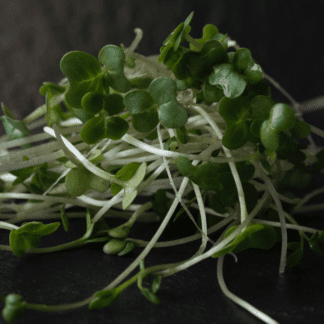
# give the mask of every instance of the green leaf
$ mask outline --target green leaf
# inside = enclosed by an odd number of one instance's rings
[[[18,234],[17,235],[16,230],[12,229],[10,233],[9,240],[12,251],[16,256],[20,258],[24,255],[25,251],[29,248],[36,248],[40,245],[41,241],[41,237],[36,235],[32,235],[27,233]]]
[[[105,121],[104,116],[102,113],[99,117],[93,117],[84,124],[80,133],[81,137],[81,138],[85,143],[90,144],[94,144],[105,137],[106,137]]]
[[[126,246],[119,254],[118,252],[118,256],[122,256],[130,252],[136,247],[136,243],[131,241],[130,241],[128,242],[127,242]]]
[[[162,125],[168,128],[178,128],[184,126],[187,122],[188,118],[188,114],[186,110],[180,104],[175,98],[168,102],[160,106],[159,112],[158,110],[159,119]]]
[[[26,301],[22,301],[22,296],[18,294],[10,294],[5,297],[4,302],[5,300],[5,306],[2,311],[2,315],[3,317],[6,321],[7,322],[11,324],[15,324],[16,322],[15,320],[23,314],[26,308]]]
[[[107,72],[107,76],[111,87],[119,92],[123,93],[129,91],[131,88],[131,84],[127,79],[124,74],[124,67],[125,55],[123,50],[119,47],[115,45],[105,45],[100,51],[98,55],[99,60],[105,67],[105,71]]]
[[[187,130],[185,127],[186,126],[183,126],[176,129],[177,136],[180,142],[180,143],[185,144],[188,142],[189,138]]]
[[[106,118],[106,122],[105,137],[115,140],[118,140],[124,136],[127,132],[129,128],[129,126],[127,122],[123,119],[119,117],[113,116],[109,117],[109,116]]]
[[[21,121],[16,120],[12,113],[10,112],[9,108],[5,106],[3,102],[1,102],[1,105],[3,112],[5,115],[0,117],[6,132],[10,139],[12,140],[19,139],[32,134],[25,124]],[[30,148],[32,144],[27,144],[20,146],[23,148]]]
[[[56,95],[59,94],[61,94],[65,92],[66,88],[65,86],[60,86],[52,82],[43,82],[43,84],[39,89],[39,93],[44,96],[46,96],[47,91],[49,90]]]
[[[226,247],[220,251],[215,253],[211,258],[216,258],[222,255],[226,254],[230,252],[237,253],[242,251],[248,248],[255,247],[266,249],[270,248],[274,245],[273,240],[274,235],[277,235],[269,228],[266,229],[265,234],[267,235],[267,239],[263,240],[261,235],[255,235],[255,233],[264,229],[264,224],[251,224],[242,232],[230,243]],[[232,227],[225,233],[224,238],[230,235],[238,226],[238,225]]]
[[[260,135],[261,141],[265,148],[272,151],[277,151],[280,147],[284,145],[285,139],[282,133],[284,130],[288,130],[294,126],[296,119],[294,112],[291,107],[286,104],[281,103],[277,103],[270,109],[269,119],[265,120],[262,124],[260,130]]]
[[[50,89],[46,92],[45,99],[47,111],[46,118],[47,122],[47,126],[52,127],[53,124],[58,123],[59,123],[61,119],[60,116],[59,111],[61,107],[59,104],[54,106],[51,104],[51,100],[56,96],[54,94]]]
[[[219,182],[218,178],[219,174],[219,170],[215,167],[215,163],[212,163],[208,162],[206,163],[198,166],[197,169],[197,174],[193,177],[191,177],[192,182],[193,181],[201,187],[207,190],[217,190],[219,191],[223,189],[223,185]]]
[[[105,98],[103,108],[108,114],[110,116],[116,115],[120,113],[124,110],[125,106],[123,99],[123,98],[121,95],[114,93],[112,94],[105,95]]]
[[[297,266],[301,261],[303,257],[303,247],[301,243],[297,242],[290,242],[292,243],[288,243],[287,248],[293,250],[294,252],[287,257],[286,262],[286,266],[291,267]]]
[[[136,188],[143,180],[145,176],[146,172],[146,162],[143,162],[137,169],[134,175],[133,175],[131,179],[127,180],[125,180],[126,182],[126,187],[131,187]]]
[[[290,131],[293,137],[300,139],[308,137],[311,133],[311,128],[309,124],[305,122],[301,121],[297,118],[296,119],[295,125],[290,129]]]
[[[204,44],[207,40],[211,39],[219,32],[217,27],[216,26],[211,24],[208,24],[204,26],[203,31],[203,37],[200,39],[194,39],[200,44]],[[190,43],[190,49],[194,50],[198,50],[194,45]]]
[[[158,290],[161,284],[162,280],[162,276],[160,275],[156,275],[154,278],[152,285],[151,290],[153,294],[157,294],[156,293]]]
[[[175,98],[177,90],[177,86],[175,81],[167,77],[159,77],[154,79],[151,83],[149,87],[149,92],[152,98],[160,105],[161,105],[170,101]]]
[[[236,69],[240,72],[244,72],[249,66],[253,64],[251,53],[249,49],[245,48],[241,48],[236,51],[233,59],[233,63]]]
[[[216,86],[209,84],[208,80],[204,83],[203,90],[204,101],[208,103],[218,102],[219,101],[224,97],[224,93],[222,89],[221,89]]]
[[[243,97],[239,97],[234,99],[230,99],[224,96],[219,103],[219,112],[226,122],[226,127],[224,135],[222,139],[223,145],[229,149],[237,149],[241,147],[247,143],[249,135],[249,127],[246,120],[250,114],[250,107],[249,103],[247,99]]]
[[[187,66],[185,65],[183,60],[184,54],[188,52],[188,50],[180,46],[177,51],[175,51],[171,48],[166,56],[164,60],[164,65],[171,69],[177,80],[175,82],[182,80],[187,79],[190,77],[190,73]],[[179,88],[177,84],[178,89],[179,91]]]
[[[213,70],[213,66],[224,63],[228,63],[228,56],[221,43],[216,40],[208,40],[203,46],[200,52],[188,52],[183,55],[183,64],[188,67],[191,75],[194,79],[203,81],[211,74]]]
[[[124,98],[124,103],[125,105],[132,115],[138,114],[143,112],[154,106],[155,104],[154,100],[148,92],[143,90],[129,90],[131,91],[127,92]]]
[[[253,113],[253,118],[254,118],[263,122],[265,120],[269,119],[271,109],[276,103],[274,100],[269,97],[265,95],[259,95],[254,97],[251,101],[251,106]]]
[[[16,234],[28,233],[29,234],[41,236],[45,236],[50,234],[56,231],[60,225],[59,221],[54,223],[48,224],[44,224],[41,222],[33,221],[31,222],[23,223],[20,227],[20,228],[16,230]]]
[[[175,160],[175,164],[178,170],[184,177],[188,177],[197,176],[198,172],[198,170],[196,166],[192,165],[190,160],[187,157],[179,155]]]
[[[165,142],[163,146],[164,150],[166,150],[175,151],[175,150],[177,146],[177,142],[175,136],[170,137],[166,142]]]
[[[152,203],[153,203],[153,207],[152,207],[155,213],[163,220],[167,213],[171,205],[171,203],[170,199],[168,199],[166,195],[166,191],[162,189],[158,189],[155,194]]]
[[[323,256],[323,253],[322,248],[324,245],[324,232],[322,231],[320,232],[318,232],[314,233],[310,239],[308,239],[308,242],[310,247],[317,255],[322,256]]]
[[[17,177],[12,184],[14,186],[19,184],[23,182],[33,173],[37,170],[37,167],[33,166],[32,166],[24,168],[17,170],[12,171],[8,172],[10,173]],[[23,156],[23,161],[29,160],[30,159],[26,156]]]
[[[96,92],[103,93],[103,83],[100,63],[99,63],[97,59],[91,55],[83,52],[77,51],[72,51],[65,54],[62,58],[60,62],[60,67],[61,71],[65,74],[69,81],[70,87],[66,93],[65,98],[69,105],[75,108],[82,109],[81,102],[82,98],[86,93],[95,91]]]
[[[97,59],[90,54],[78,51],[72,51],[65,54],[62,58],[60,62],[60,69],[66,76],[70,82],[73,81],[79,83],[84,81],[93,80],[101,73],[101,68],[100,64]]]
[[[102,110],[104,105],[105,95],[101,93],[97,92],[88,92],[82,97],[81,104],[82,108],[88,113],[92,115],[96,115],[98,113]]]
[[[107,191],[110,185],[109,181],[97,176],[91,172],[82,165],[72,169],[68,173],[65,178],[65,184],[68,192],[73,196],[79,196],[83,194],[86,190],[92,189],[96,190],[102,193]]]
[[[160,302],[159,298],[147,288],[142,288],[141,290],[142,294],[146,297],[146,299],[152,303],[157,304],[161,303]]]
[[[157,111],[156,107],[153,106],[153,107],[146,110],[141,113],[136,114],[132,116],[132,124],[135,130],[136,130],[143,133],[150,132],[154,129],[155,129],[159,122],[158,112]],[[156,132],[156,137],[153,139],[157,138],[157,133]]]
[[[61,218],[63,225],[65,231],[67,232],[69,229],[69,220],[65,211],[65,204],[61,207],[60,212],[61,210]]]
[[[60,224],[59,222],[49,224],[45,225],[40,222],[33,221],[33,222],[26,223],[22,224],[20,228],[16,230],[15,229],[11,230],[9,238],[10,246],[13,252],[17,257],[21,258],[24,254],[27,249],[32,248],[36,248],[40,245],[41,241],[41,237],[52,233],[57,230]]]
[[[123,167],[116,173],[115,177],[118,179],[126,181],[131,179],[133,177],[140,165],[138,162],[132,162],[127,165]],[[112,183],[111,187],[111,191],[114,196],[118,194],[123,188],[119,185],[115,183]]]
[[[232,64],[226,63],[224,64],[220,64],[215,66],[213,73],[209,77],[209,83],[212,85],[219,85],[223,90],[226,97],[233,99],[239,97],[243,92],[247,84],[244,78],[237,72]]]
[[[163,50],[159,58],[159,63],[164,62],[165,58],[167,55],[169,50],[172,49],[176,52],[179,47],[181,42],[185,40],[185,35],[189,33],[191,29],[189,25],[193,17],[194,12],[191,12],[191,13],[184,22],[183,22],[176,27],[172,32],[165,40],[162,45],[166,45]]]
[[[223,137],[222,140],[222,144],[227,148],[233,150],[238,149],[245,145],[248,141],[249,129],[246,124],[242,121],[241,121],[234,124],[231,124],[227,126]]]
[[[105,45],[100,51],[98,55],[98,58],[101,63],[106,66],[107,72],[111,75],[117,75],[121,73],[123,73],[124,67],[125,55],[123,50],[119,47],[115,45]]]
[[[104,253],[111,255],[116,255],[124,250],[127,244],[127,242],[126,241],[121,239],[114,238],[112,239],[104,245],[103,250]]]
[[[106,290],[102,290],[97,292],[92,296],[96,297],[89,303],[89,310],[98,309],[103,307],[107,307],[113,304],[119,297],[120,293],[118,289],[117,288],[113,288],[113,289]]]

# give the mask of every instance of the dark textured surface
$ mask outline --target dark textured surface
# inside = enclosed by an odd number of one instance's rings
[[[18,324],[45,323],[51,324],[58,323],[66,324],[75,323],[142,323],[208,323],[233,324],[237,323],[256,324],[262,322],[227,298],[220,289],[216,277],[217,260],[209,258],[173,276],[164,279],[157,294],[161,301],[160,305],[150,304],[134,284],[121,294],[119,299],[109,308],[91,311],[84,307],[75,310],[58,313],[42,313],[27,310],[19,320]],[[323,276],[324,266],[323,259],[314,255],[306,246],[305,257],[302,263],[296,268],[287,268],[284,275],[279,276],[278,272],[280,255],[280,243],[270,251],[249,250],[237,254],[238,263],[230,256],[225,257],[224,278],[229,290],[283,324],[319,324],[324,321],[323,300],[324,280]],[[128,256],[122,257],[105,255],[99,247],[88,247],[48,254],[29,254],[20,260],[8,252],[2,252],[0,260],[1,294],[20,293],[29,302],[53,305],[81,301],[109,284],[123,271],[143,249],[137,248]],[[185,260],[198,250],[200,243],[198,241],[181,246],[153,250],[146,258],[146,267],[158,264]],[[83,235],[85,228],[84,220],[75,220],[71,222],[69,233],[65,233],[62,228],[52,235],[43,238],[42,246],[49,246],[70,241]],[[154,234],[157,225],[150,225],[129,236],[148,239]],[[302,221],[303,224],[324,229],[323,218],[317,213],[316,217],[308,217]],[[1,234],[1,244],[8,244],[8,236]],[[291,231],[288,231],[289,238],[295,238]],[[167,237],[161,240],[171,240]]]
[[[134,28],[139,27],[144,30],[144,37],[137,51],[145,55],[157,54],[164,38],[192,11],[196,11],[191,25],[193,37],[200,38],[203,25],[210,23],[217,25],[221,32],[227,33],[243,47],[248,47],[260,65],[297,99],[301,101],[323,94],[324,81],[323,77],[324,63],[321,47],[323,24],[321,16],[322,9],[319,1],[298,3],[290,5],[281,1],[184,1],[136,1],[132,0],[106,1],[49,1],[35,0],[21,1],[0,1],[0,98],[21,120],[45,100],[37,93],[42,81],[59,81],[63,76],[59,68],[60,59],[67,51],[78,50],[97,56],[99,50],[106,44],[123,44],[128,47],[134,38]],[[90,312],[86,307],[62,313],[43,313],[28,311],[19,319],[18,324],[45,323],[49,324],[128,323],[217,323],[222,324],[241,323],[254,324],[262,322],[224,296],[217,283],[216,272],[217,260],[209,258],[185,271],[164,279],[158,294],[162,304],[155,305],[148,302],[135,285],[130,286],[112,307]],[[270,251],[249,250],[238,254],[238,263],[230,256],[226,256],[224,274],[228,289],[283,324],[323,323],[324,260],[307,250],[302,264],[295,268],[287,269],[284,275],[278,276],[280,244]],[[143,249],[137,248],[130,256],[112,257],[104,254],[101,249],[90,247],[49,254],[27,255],[20,260],[7,251],[0,252],[0,292],[5,295],[9,293],[21,293],[28,302],[51,304],[73,303],[86,298],[106,286],[122,272]],[[195,253],[200,245],[198,241],[187,245],[153,251],[146,257],[146,266],[183,260]],[[55,233],[42,239],[42,246],[50,246],[71,241],[83,235],[85,228],[84,221],[72,220],[68,234],[61,228]],[[323,218],[319,212],[314,215],[301,215],[295,218],[304,225],[324,230]],[[323,114],[307,114],[305,120],[323,129]],[[155,232],[157,226],[149,226],[136,234],[143,239],[149,239]],[[1,231],[0,244],[8,244],[8,231]],[[315,187],[320,187],[324,179],[313,179]],[[323,202],[322,194],[311,202]],[[289,239],[295,235],[288,231]],[[5,132],[0,124],[0,133]]]

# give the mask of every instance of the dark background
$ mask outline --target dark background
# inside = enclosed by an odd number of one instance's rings
[[[21,120],[45,101],[38,90],[43,81],[57,82],[64,77],[59,68],[59,61],[65,53],[74,50],[84,51],[95,56],[104,45],[111,44],[129,46],[134,38],[134,28],[138,27],[144,30],[144,36],[136,51],[144,55],[158,54],[160,46],[169,33],[194,10],[191,37],[201,38],[203,26],[209,23],[216,25],[222,33],[226,33],[242,47],[247,47],[265,71],[283,86],[299,102],[323,95],[324,76],[324,61],[322,53],[323,25],[321,1],[304,1],[292,2],[259,0],[253,1],[226,0],[202,1],[136,1],[132,0],[106,1],[100,0],[66,1],[16,0],[0,2],[0,100]],[[134,285],[126,290],[112,307],[91,312],[85,307],[73,311],[56,314],[27,311],[17,323],[109,323],[204,323],[262,323],[258,319],[225,297],[219,288],[216,277],[216,260],[210,258],[163,281],[158,295],[161,301],[160,305],[151,305]],[[284,276],[278,276],[280,249],[280,245],[269,251],[248,250],[239,254],[237,265],[229,255],[225,259],[224,275],[229,290],[282,323],[322,323],[324,318],[324,300],[323,259],[308,252],[301,266],[287,270]],[[141,252],[139,248],[129,257],[111,257],[102,253],[101,249],[88,248],[43,255],[28,255],[20,260],[8,252],[0,251],[0,290],[2,294],[21,293],[28,302],[51,304],[78,302],[106,286],[131,263],[133,258]],[[188,245],[153,251],[147,258],[147,266],[187,259],[198,249],[200,242]],[[82,220],[75,220],[70,224],[71,229],[67,234],[60,228],[55,234],[43,238],[41,246],[49,246],[73,240],[83,235],[85,227]],[[295,217],[300,223],[324,230],[320,213],[311,214]],[[305,113],[305,120],[323,129],[323,113]],[[156,226],[151,225],[138,232],[139,237],[149,239],[155,232]],[[282,95],[274,90],[273,96],[276,101],[288,102]],[[8,232],[1,231],[1,244],[8,244]],[[312,181],[315,188],[320,187],[324,180],[318,177]],[[1,135],[5,131],[0,124]],[[323,200],[322,196],[317,198],[319,203]],[[319,137],[314,136],[315,140],[320,143]]]

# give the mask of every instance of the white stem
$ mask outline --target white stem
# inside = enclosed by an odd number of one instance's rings
[[[284,272],[286,263],[287,249],[287,232],[285,218],[283,209],[277,193],[271,181],[270,180],[259,165],[260,164],[252,160],[252,163],[258,171],[266,184],[268,189],[270,192],[273,198],[278,209],[278,212],[281,225],[282,243],[281,256],[279,270],[279,274],[285,273]]]
[[[10,230],[15,229],[15,230],[19,229],[19,227],[2,221],[0,221],[0,229],[5,229]]]
[[[245,309],[264,322],[270,324],[278,324],[280,323],[276,321],[250,304],[229,291],[225,283],[223,275],[223,269],[224,255],[218,258],[217,269],[217,277],[220,287],[225,295],[230,299]]]
[[[234,162],[228,162],[237,188],[241,211],[241,222],[242,222],[246,219],[247,215],[247,211],[246,207],[244,191]],[[210,117],[201,107],[194,105],[190,106],[192,107],[207,120],[215,133],[220,140],[222,140],[223,135],[222,133],[216,124]],[[224,145],[223,148],[224,152],[227,158],[232,158],[232,155],[230,150],[228,150]]]

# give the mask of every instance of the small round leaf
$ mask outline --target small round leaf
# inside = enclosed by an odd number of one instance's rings
[[[119,117],[107,117],[106,120],[106,124],[105,137],[115,140],[117,140],[123,137],[127,132],[129,128],[129,126],[127,122],[123,119]]]

